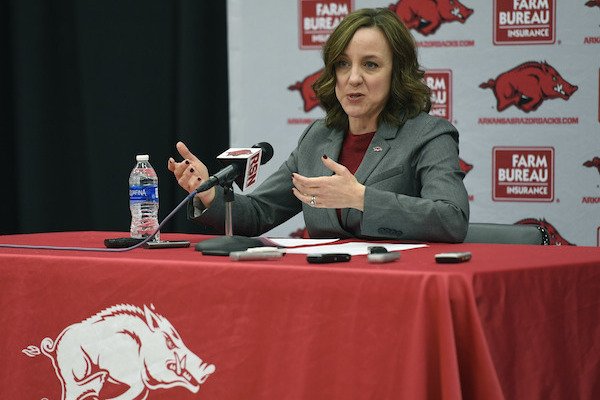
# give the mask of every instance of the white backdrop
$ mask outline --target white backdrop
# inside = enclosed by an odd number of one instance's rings
[[[260,170],[261,182],[286,159],[309,122],[325,114],[310,96],[310,83],[322,67],[319,45],[347,11],[365,7],[391,7],[402,17],[409,8],[420,17],[413,21],[403,18],[419,44],[419,56],[434,94],[434,113],[450,120],[460,132],[460,156],[467,174],[464,181],[470,196],[471,222],[527,223],[531,219],[545,223],[556,243],[600,246],[600,1],[519,0],[482,2],[463,0],[463,6],[452,13],[447,10],[449,0],[405,0],[398,1],[360,0],[331,1],[296,0],[228,0],[228,25],[231,146],[245,147],[259,141],[269,141],[275,148],[274,159]],[[269,236],[288,236],[304,225],[301,216],[270,232]],[[430,16],[420,10],[427,3],[436,3],[438,13]],[[484,86],[491,80],[504,95]],[[519,91],[513,102],[505,93]],[[431,21],[419,29],[418,20]],[[463,22],[454,20],[457,14],[463,15]],[[525,63],[530,63],[521,70],[515,68]]]

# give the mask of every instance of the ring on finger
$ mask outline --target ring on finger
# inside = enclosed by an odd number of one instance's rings
[[[315,207],[316,205],[316,196],[312,195],[310,200],[309,203],[310,206]]]

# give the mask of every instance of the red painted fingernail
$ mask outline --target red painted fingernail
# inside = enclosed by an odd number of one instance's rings
[[[191,163],[187,160],[185,160],[185,163],[189,165]]]
[[[192,168],[190,168],[190,172],[193,173],[194,171],[194,169]]]
[[[328,158],[327,155],[324,154],[322,157],[324,158],[322,159],[327,159]]]

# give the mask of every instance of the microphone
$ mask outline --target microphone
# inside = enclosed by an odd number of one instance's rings
[[[273,147],[268,142],[261,142],[254,145],[250,148],[231,148],[216,157],[227,165],[216,173],[212,175],[195,190],[194,193],[199,193],[207,190],[217,185],[223,185],[235,181],[238,186],[244,191],[253,186],[256,182],[258,173],[259,165],[263,165],[271,159],[274,153]]]

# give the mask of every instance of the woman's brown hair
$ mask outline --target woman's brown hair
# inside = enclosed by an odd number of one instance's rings
[[[378,28],[385,36],[393,54],[393,63],[390,96],[386,105],[379,116],[378,123],[384,122],[395,125],[402,125],[406,120],[414,117],[422,111],[428,112],[431,107],[430,90],[423,80],[424,71],[418,63],[416,45],[415,41],[409,31],[393,12],[385,8],[358,9],[345,17],[333,32],[323,47],[322,53],[325,66],[323,72],[313,85],[313,89],[322,106],[326,112],[326,125],[331,128],[346,130],[348,126],[348,118],[336,96],[335,89],[336,83],[335,64],[348,45],[357,30],[361,28],[372,27]]]

